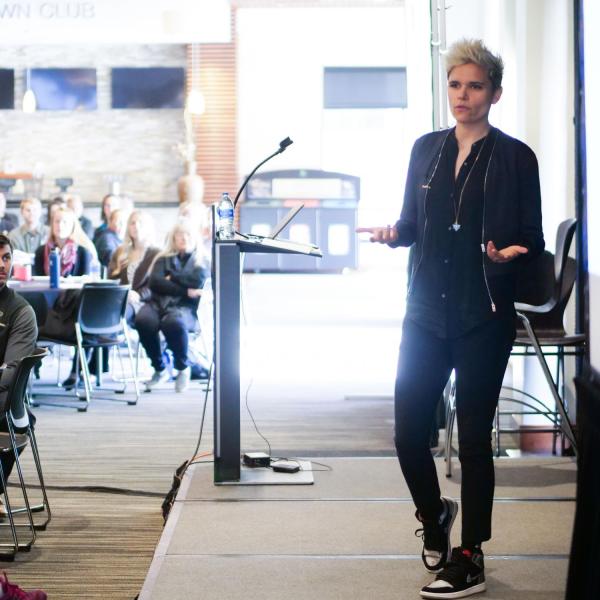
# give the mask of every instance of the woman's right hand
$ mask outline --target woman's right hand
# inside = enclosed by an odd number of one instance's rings
[[[130,289],[128,293],[128,299],[131,303],[136,304],[140,303],[140,296],[138,292],[132,289]]]
[[[188,287],[187,294],[189,298],[199,298],[202,294],[202,289],[198,288],[199,289],[189,288]]]
[[[356,229],[356,233],[370,233],[371,235],[370,241],[385,244],[394,243],[398,238],[398,234],[395,227],[388,225],[385,227],[360,227]]]

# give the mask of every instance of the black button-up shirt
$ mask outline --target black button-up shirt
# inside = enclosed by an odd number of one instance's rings
[[[473,144],[455,179],[455,167],[458,154],[458,145],[454,132],[450,133],[442,151],[438,167],[430,184],[426,201],[427,221],[427,235],[422,257],[418,257],[407,308],[407,317],[432,331],[441,338],[456,337],[491,318],[512,315],[512,297],[513,275],[485,279],[484,262],[488,260],[482,251],[482,227],[484,207],[484,178],[494,144],[495,130],[491,129],[487,136]],[[475,311],[466,317],[458,309],[467,297]],[[492,310],[492,301],[497,311]],[[455,229],[455,221],[459,228]]]

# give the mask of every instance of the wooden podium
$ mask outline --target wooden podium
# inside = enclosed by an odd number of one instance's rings
[[[313,483],[312,472],[308,471],[293,474],[275,473],[270,469],[245,469],[241,465],[240,414],[240,306],[241,253],[281,253],[318,256],[322,256],[321,251],[315,246],[274,239],[249,236],[237,236],[231,240],[215,240],[213,267],[215,341],[214,372],[214,484],[228,484],[245,485]]]

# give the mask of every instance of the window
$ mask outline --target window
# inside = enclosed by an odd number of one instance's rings
[[[96,70],[92,68],[37,68],[31,70],[31,88],[36,96],[37,110],[97,110],[97,89]]]
[[[151,68],[112,68],[112,107],[119,109],[136,109],[183,108],[184,104],[185,76],[185,70],[181,68],[149,67]]]
[[[0,69],[0,109],[14,109],[14,69]]]
[[[407,108],[406,67],[326,67],[324,71],[324,108],[358,108],[362,109],[381,108]]]

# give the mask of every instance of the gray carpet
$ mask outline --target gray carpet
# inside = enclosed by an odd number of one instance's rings
[[[432,578],[424,571],[420,559],[421,541],[412,534],[419,525],[394,460],[388,458],[320,459],[331,467],[332,471],[316,472],[313,486],[213,486],[211,465],[196,465],[188,471],[152,563],[139,600],[165,600],[172,598],[280,599],[283,587],[287,597],[302,600],[306,598],[360,600],[367,598],[417,598],[418,590]],[[574,513],[574,465],[570,459],[502,459],[496,462],[502,489],[510,494],[494,502],[493,539],[484,545],[487,564],[488,598],[507,600],[563,598]],[[458,490],[457,481],[442,480],[446,493]],[[453,542],[460,543],[460,515],[454,525]],[[443,470],[443,459],[436,459],[439,472]]]

